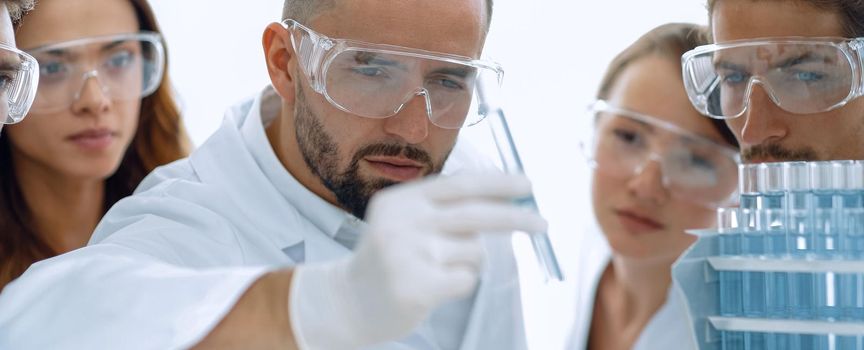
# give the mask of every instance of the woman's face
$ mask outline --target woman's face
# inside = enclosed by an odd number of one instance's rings
[[[685,233],[686,229],[705,228],[715,225],[714,210],[672,193],[664,182],[660,163],[655,160],[648,160],[641,169],[633,174],[618,174],[594,173],[592,196],[597,221],[616,255],[637,259],[671,263],[695,238]],[[623,70],[611,90],[607,101],[610,105],[652,116],[660,120],[671,123],[689,132],[712,140],[720,144],[725,144],[721,135],[707,118],[699,114],[691,105],[685,93],[680,76],[680,65],[673,59],[657,55],[651,55],[636,60]]]
[[[112,99],[101,80],[106,78],[94,73],[97,69],[112,64],[122,64],[122,58],[110,43],[83,46],[60,50],[51,50],[37,56],[40,64],[40,90],[50,88],[69,92],[63,95],[74,96],[65,100],[55,108],[39,109],[48,99],[41,101],[39,92],[29,115],[19,124],[7,126],[4,137],[8,137],[12,147],[13,159],[20,168],[27,166],[39,168],[59,176],[83,179],[105,179],[116,171],[137,129],[141,102],[140,98],[120,100]],[[23,51],[84,38],[138,32],[139,24],[132,4],[127,0],[41,0],[36,8],[29,14],[16,34],[18,45]],[[67,78],[59,79],[60,74],[66,74]]]

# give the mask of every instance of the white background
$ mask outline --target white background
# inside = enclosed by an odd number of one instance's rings
[[[611,58],[643,33],[660,24],[671,21],[705,23],[707,16],[703,0],[618,0],[596,1],[559,0],[497,0],[485,56],[503,64],[506,70],[504,92],[505,108],[527,171],[533,181],[543,214],[550,222],[550,233],[566,276],[579,268],[575,263],[576,237],[594,225],[588,198],[588,170],[579,154],[575,135],[579,119],[586,117],[583,111],[594,96],[598,82]],[[171,75],[182,104],[186,125],[196,145],[200,145],[220,124],[224,108],[255,93],[268,83],[260,42],[264,27],[270,22],[280,20],[282,0],[151,0],[164,31],[168,45]],[[572,323],[576,285],[572,278],[562,283],[544,283],[525,240],[517,238],[517,254],[520,264],[528,341],[531,349],[562,349]]]

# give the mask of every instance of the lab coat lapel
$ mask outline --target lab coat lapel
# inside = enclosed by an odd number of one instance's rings
[[[271,235],[282,248],[296,245],[303,241],[303,235],[291,234],[293,235],[281,234],[285,225],[277,221],[292,220],[300,220],[299,214],[291,208],[262,172],[243,142],[238,130],[242,119],[229,111],[221,127],[201,148],[207,148],[207,152],[194,152],[189,161],[202,182],[222,189],[236,203],[233,207],[238,209],[240,215],[245,216],[244,222],[259,231]],[[272,215],[273,210],[279,211],[282,215]]]

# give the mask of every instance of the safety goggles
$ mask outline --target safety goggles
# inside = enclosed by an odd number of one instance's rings
[[[39,67],[37,62],[32,56],[11,46],[0,44],[0,100],[0,124],[10,124],[19,122],[26,116],[33,102],[36,93],[39,77]]]
[[[27,50],[40,63],[39,86],[33,106],[32,112],[48,113],[66,109],[81,97],[89,80],[97,81],[101,93],[114,101],[132,100],[148,96],[158,88],[163,74],[165,57],[161,35],[151,32],[134,33],[86,38],[43,46]]]
[[[459,56],[396,46],[370,43],[352,40],[328,38],[289,18],[281,23],[291,34],[292,44],[303,72],[314,90],[322,95],[334,106],[343,111],[367,118],[387,118],[398,113],[417,97],[421,97],[429,120],[440,128],[455,129],[476,124],[485,117],[485,111],[481,111],[475,97],[476,82],[482,80],[493,81],[500,85],[504,72],[498,64]]]
[[[743,114],[750,104],[750,96],[755,85],[759,84],[773,102],[787,112],[798,114],[809,114],[829,111],[843,106],[850,101],[864,94],[862,55],[864,51],[864,38],[851,39],[837,38],[809,38],[791,37],[736,41],[698,47],[682,55],[683,73],[686,91],[693,105],[702,113],[712,118],[723,119],[735,118]]]
[[[604,101],[597,101],[589,109],[595,120],[594,133],[581,142],[581,147],[591,166],[606,176],[626,179],[641,173],[650,162],[657,162],[661,168],[663,186],[676,196],[710,207],[719,207],[735,203],[740,156],[736,150],[695,134],[673,124],[648,115],[609,105]]]

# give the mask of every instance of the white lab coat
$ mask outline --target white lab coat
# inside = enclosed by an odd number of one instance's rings
[[[608,242],[599,230],[595,228],[586,232],[581,236],[578,248],[579,252],[576,275],[571,276],[577,281],[577,288],[576,315],[567,348],[568,350],[586,349],[593,315],[596,294],[599,281],[611,258],[611,249]],[[648,350],[673,349],[678,350],[697,349],[692,340],[692,336],[685,308],[679,292],[672,286],[669,290],[666,302],[653,316],[639,336],[632,349],[637,350]]]
[[[333,238],[340,234],[358,235],[366,224],[309,192],[281,166],[267,140],[262,125],[278,115],[279,99],[269,88],[255,98],[229,110],[220,129],[189,157],[153,171],[144,181],[134,195],[119,202],[104,216],[87,247],[36,264],[20,278],[6,287],[0,298],[0,349],[174,349],[191,347],[208,334],[252,283],[266,271],[307,262],[322,262],[346,256],[351,251]],[[385,349],[525,349],[518,278],[509,236],[484,237],[488,263],[474,296],[439,307],[410,337],[371,348]],[[464,156],[457,145],[449,161]],[[465,164],[447,165],[446,169],[465,168]]]

